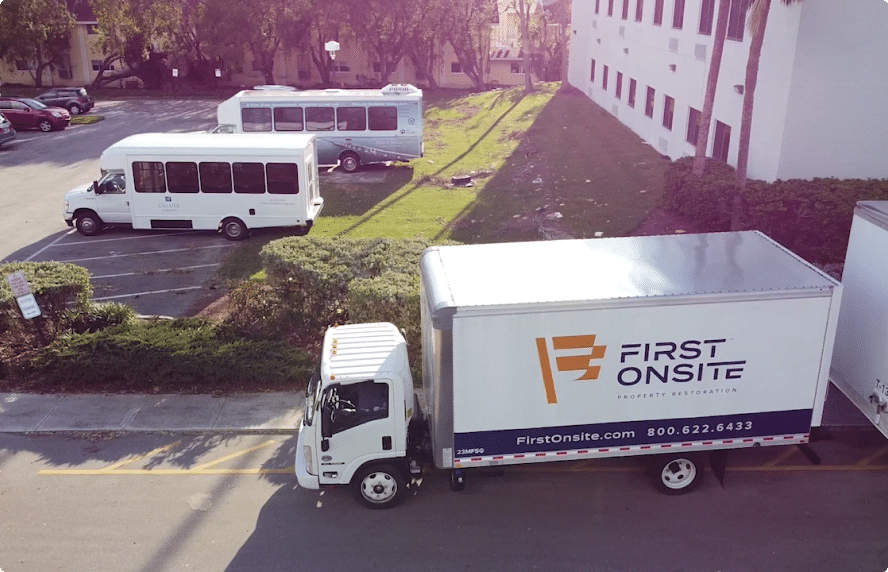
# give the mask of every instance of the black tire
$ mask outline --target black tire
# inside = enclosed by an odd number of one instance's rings
[[[451,491],[456,492],[462,492],[465,488],[465,473],[461,470],[452,470],[451,473],[450,483],[449,486]]]
[[[391,465],[381,464],[363,468],[356,473],[352,480],[352,490],[357,500],[366,507],[373,509],[387,509],[396,506],[403,499],[406,488],[406,483],[401,471]]]
[[[245,239],[248,235],[248,229],[244,223],[238,218],[231,217],[222,221],[221,228],[222,233],[228,240],[237,241]]]
[[[78,231],[85,236],[94,236],[102,233],[104,229],[104,223],[100,217],[95,213],[91,211],[87,211],[77,215],[75,224]]]
[[[358,170],[361,164],[358,155],[352,152],[347,152],[340,155],[340,164],[343,170],[347,173],[352,173]]]
[[[69,105],[68,109],[71,115],[76,115],[81,114],[82,110],[78,104],[74,103],[73,103]]]
[[[38,128],[43,132],[49,132],[53,130],[53,123],[46,119],[43,119],[38,122]]]
[[[671,496],[686,494],[696,488],[701,482],[705,466],[702,456],[691,454],[675,454],[673,455],[660,455],[652,459],[651,472],[657,490],[663,494]]]

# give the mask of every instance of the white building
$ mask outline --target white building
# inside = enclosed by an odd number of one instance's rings
[[[787,7],[781,0],[772,0],[758,77],[750,145],[748,177],[766,180],[823,177],[856,178],[888,178],[888,3],[884,0],[805,0]],[[703,103],[719,0],[573,0],[572,32],[568,80],[663,154],[673,159],[694,154],[695,124]],[[746,65],[751,36],[745,26],[745,5],[751,0],[732,0],[727,39],[722,62],[707,153],[736,165]]]

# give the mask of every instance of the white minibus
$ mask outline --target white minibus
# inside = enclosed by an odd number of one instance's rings
[[[390,161],[406,161],[423,156],[423,115],[422,90],[408,84],[392,84],[380,89],[333,89],[297,91],[293,89],[273,89],[281,86],[266,86],[256,89],[242,91],[220,104],[217,109],[218,126],[212,131],[216,133],[282,133],[303,132],[316,134],[318,162],[322,165],[339,165],[347,172],[353,172],[363,164],[378,163]]]
[[[129,225],[137,229],[196,229],[221,231],[229,240],[240,240],[248,236],[250,229],[276,227],[295,227],[302,233],[307,232],[324,206],[319,191],[315,137],[307,134],[271,135],[234,135],[223,137],[206,133],[147,133],[130,136],[107,148],[101,155],[100,164],[102,176],[99,180],[73,189],[65,194],[64,218],[69,226],[75,226],[82,235],[91,236],[101,233],[106,226]]]

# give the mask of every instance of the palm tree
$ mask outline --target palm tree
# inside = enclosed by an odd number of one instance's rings
[[[719,0],[718,14],[714,39],[701,117],[698,126],[698,131],[693,168],[693,173],[697,176],[702,176],[704,168],[715,96],[720,70],[721,61],[726,38],[727,27],[731,0]]]
[[[738,230],[740,225],[740,216],[741,194],[746,185],[754,98],[764,36],[771,4],[771,0],[755,0],[749,9],[749,17],[747,23],[751,36],[750,50],[747,63],[740,135],[738,146],[738,159],[736,171],[737,187],[733,202],[731,229]],[[803,0],[782,0],[783,4],[788,6]]]

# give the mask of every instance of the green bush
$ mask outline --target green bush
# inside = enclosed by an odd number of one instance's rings
[[[780,180],[770,183],[750,179],[741,195],[741,210],[740,217],[742,228],[760,230],[806,259],[818,263],[843,262],[855,205],[860,200],[888,200],[888,180],[816,178],[812,180]],[[664,207],[687,217],[702,231],[725,231],[730,229],[733,193],[737,189],[733,167],[708,158],[703,178],[691,174],[692,157],[679,159],[670,165],[665,176]]]
[[[295,381],[307,382],[312,366],[312,360],[304,350],[293,348],[283,341],[249,340],[234,337],[206,322],[196,319],[176,319],[172,320],[150,320],[118,325],[101,331],[61,336],[32,360],[31,367],[44,381],[57,384],[86,382],[106,388],[125,390],[130,386],[141,391],[147,381],[159,391],[178,391],[187,388],[221,390],[244,383],[261,382],[265,385],[278,383],[289,386]]]

